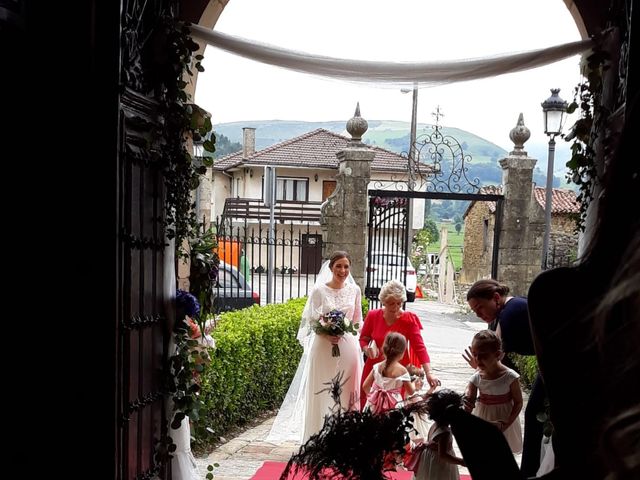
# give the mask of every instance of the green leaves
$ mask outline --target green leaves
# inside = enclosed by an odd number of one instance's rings
[[[261,307],[255,306],[245,309],[221,314],[216,328],[212,333],[216,343],[216,349],[213,353],[211,363],[203,375],[201,398],[204,404],[199,421],[193,423],[192,434],[199,445],[212,441],[213,431],[217,437],[234,426],[246,423],[262,413],[277,407],[282,401],[295,372],[302,350],[296,338],[302,312],[306,298],[292,300],[284,304],[274,304]]]
[[[166,189],[165,216],[164,220],[167,238],[171,239],[175,238],[179,256],[186,256],[183,250],[183,241],[193,235],[198,226],[191,192],[199,186],[201,177],[212,164],[211,160],[196,163],[187,148],[187,141],[189,137],[196,139],[205,138],[212,132],[210,114],[196,105],[187,103],[190,99],[185,90],[188,85],[187,76],[194,76],[190,66],[195,58],[195,69],[200,72],[205,71],[201,64],[202,55],[193,55],[200,47],[191,37],[189,28],[171,15],[163,15],[154,33],[154,50],[157,54],[157,74],[154,79],[153,91],[157,92],[157,102],[165,120],[158,134],[160,148],[158,155]],[[207,151],[214,149],[215,137],[208,140]]]
[[[583,230],[589,204],[593,197],[594,186],[599,182],[595,161],[595,152],[593,148],[594,139],[600,131],[604,128],[602,123],[608,116],[601,105],[602,85],[602,74],[607,68],[608,54],[597,45],[587,59],[587,71],[582,73],[584,78],[574,89],[574,99],[568,107],[566,112],[573,113],[580,108],[580,117],[571,128],[571,133],[567,136],[568,142],[570,138],[574,141],[571,147],[572,155],[566,165],[568,169],[566,179],[579,187],[579,193],[577,197],[580,202],[580,211],[576,218],[576,231]]]

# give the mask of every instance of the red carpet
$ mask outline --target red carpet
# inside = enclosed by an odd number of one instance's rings
[[[286,462],[279,462],[265,461],[261,467],[255,473],[251,480],[278,480],[286,465]],[[392,480],[411,480],[412,476],[412,472],[408,471],[404,471],[400,472],[391,472],[386,475]],[[290,474],[287,478],[289,480],[303,480],[307,478],[302,472],[298,472],[295,476]],[[471,476],[460,474],[460,480],[471,480]]]

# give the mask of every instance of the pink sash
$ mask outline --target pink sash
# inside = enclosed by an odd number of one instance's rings
[[[511,401],[512,397],[511,392],[507,392],[509,393],[498,395],[483,394],[481,393],[478,398],[478,401],[486,405],[495,405],[507,403]]]
[[[368,396],[367,399],[373,413],[380,413],[394,408],[399,401],[392,394],[401,394],[402,387],[388,390],[385,390],[379,387],[377,383],[374,383],[372,390]]]

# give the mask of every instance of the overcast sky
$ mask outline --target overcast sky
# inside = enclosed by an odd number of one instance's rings
[[[325,0],[230,0],[216,26],[216,30],[248,39],[309,53],[344,58],[383,61],[420,61],[451,60],[525,51],[581,40],[576,25],[562,0]],[[212,114],[214,124],[246,120],[347,121],[353,114],[357,101],[364,119],[411,121],[411,95],[401,93],[398,87],[363,85],[316,77],[254,62],[209,46],[205,50],[204,72],[199,74],[195,101]],[[573,89],[580,79],[579,59],[577,55],[548,66],[494,78],[419,89],[418,123],[433,123],[432,113],[438,104],[444,114],[440,124],[466,130],[495,143],[508,151],[513,147],[508,136],[521,111],[532,136],[524,148],[538,160],[538,166],[546,172],[548,138],[544,135],[540,103],[550,96],[549,88],[561,88],[560,96],[570,102],[573,97]],[[568,158],[569,144],[559,139],[554,171],[559,172]],[[571,126],[576,119],[570,117],[565,126]]]

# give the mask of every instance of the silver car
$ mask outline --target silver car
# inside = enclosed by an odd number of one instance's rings
[[[378,291],[381,286],[388,281],[394,279],[398,280],[404,284],[407,292],[407,301],[412,302],[415,300],[417,281],[416,271],[407,256],[399,253],[383,252],[373,252],[369,266],[367,268],[367,285],[373,289]]]

